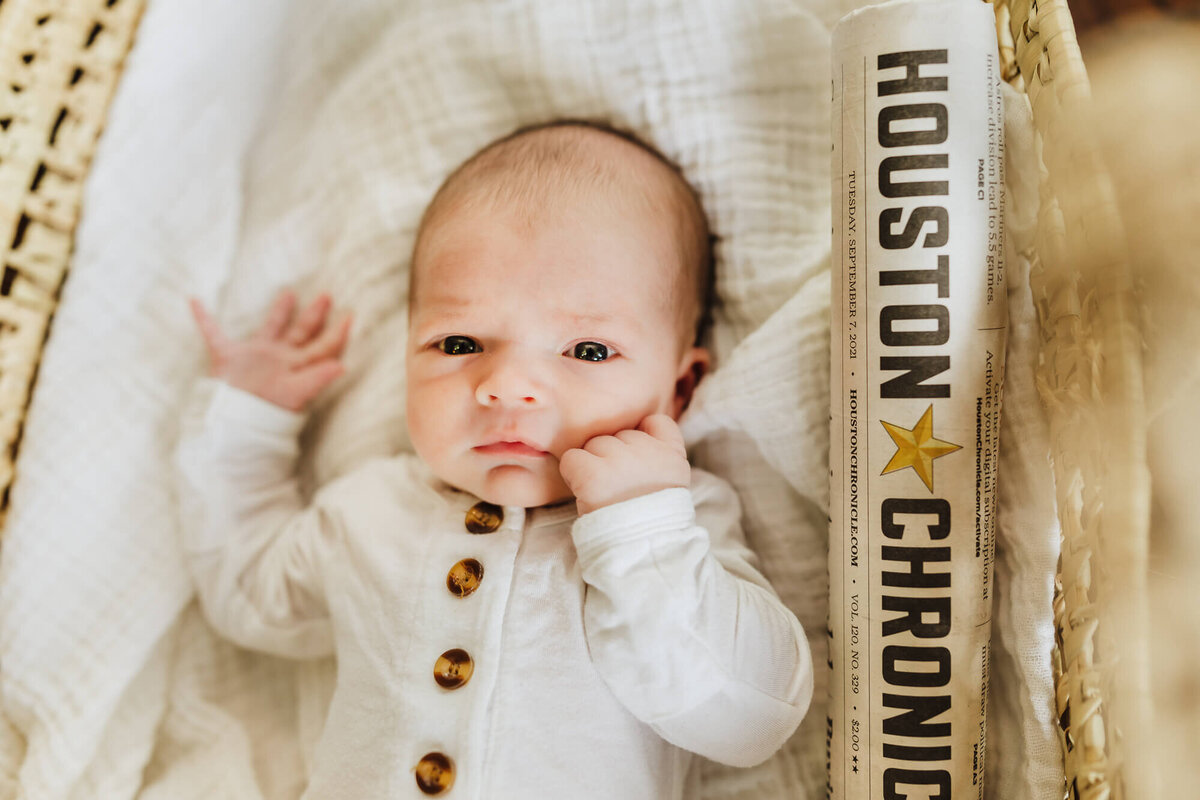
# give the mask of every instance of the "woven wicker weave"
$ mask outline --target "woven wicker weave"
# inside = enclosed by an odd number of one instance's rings
[[[122,66],[144,6],[144,0],[6,0],[0,6],[0,211],[4,270],[0,290],[0,526],[7,508],[17,448],[42,348],[68,266],[84,182]]]
[[[1049,412],[1056,483],[1064,541],[1055,609],[1059,646],[1054,656],[1067,776],[1076,797],[1097,800],[1156,796],[1151,755],[1138,748],[1149,728],[1145,586],[1149,492],[1138,331],[1134,330],[1128,270],[1121,228],[1107,174],[1087,134],[1089,91],[1069,12],[1064,0],[996,0],[997,32],[1005,79],[1028,92],[1043,162],[1038,242],[1031,279],[1042,331],[1038,386]],[[146,0],[2,0],[0,8],[0,233],[5,240],[0,306],[0,523],[7,505],[21,429],[42,347],[68,266],[85,176],[125,57]]]
[[[1009,0],[998,16],[1006,19],[1013,40],[1015,60],[1030,101],[1042,163],[1037,241],[1030,277],[1041,329],[1038,375],[1039,392],[1047,409],[1062,540],[1054,610],[1058,648],[1053,656],[1067,778],[1073,796],[1090,800],[1157,797],[1157,774],[1149,751],[1150,713],[1146,586],[1150,495],[1140,333],[1136,327],[1129,261],[1112,186],[1091,134],[1090,91],[1069,11],[1062,0]]]

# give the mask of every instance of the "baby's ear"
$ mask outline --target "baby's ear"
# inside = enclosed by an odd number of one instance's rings
[[[673,417],[677,420],[689,404],[696,387],[708,370],[710,362],[710,355],[704,347],[692,347],[681,364],[681,372],[675,384],[674,411]]]

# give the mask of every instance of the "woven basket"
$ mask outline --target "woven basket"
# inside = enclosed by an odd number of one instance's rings
[[[6,514],[21,431],[43,345],[69,264],[84,182],[122,66],[144,7],[144,0],[5,0],[0,6],[0,239],[3,243],[3,275],[0,279],[0,527]]]
[[[1139,334],[1135,328],[1128,262],[1111,184],[1088,132],[1090,93],[1066,0],[996,0],[997,35],[1005,79],[1029,94],[1041,157],[1041,207],[1031,280],[1041,328],[1038,381],[1050,424],[1052,455],[1063,540],[1054,611],[1059,645],[1053,658],[1068,788],[1073,797],[1097,800],[1156,796],[1156,775],[1148,750],[1149,715],[1146,581],[1149,481]],[[23,420],[35,380],[38,361],[68,268],[84,182],[116,83],[146,0],[2,0],[0,7],[0,231],[4,244],[0,302],[0,527],[6,510]]]
[[[1070,14],[1063,0],[1001,0],[996,11],[1003,52],[1011,45],[1013,66],[1005,77],[1020,78],[1032,106],[1036,148],[1040,153],[1040,208],[1030,278],[1041,334],[1037,375],[1039,393],[1047,410],[1062,543],[1054,607],[1057,647],[1052,655],[1066,772],[1071,796],[1088,800],[1158,797],[1158,774],[1152,757],[1150,716],[1147,575],[1150,494],[1140,332],[1137,328],[1131,271],[1113,187],[1092,136],[1091,95]]]

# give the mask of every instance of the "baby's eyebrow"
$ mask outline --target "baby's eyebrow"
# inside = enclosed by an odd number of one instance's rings
[[[578,326],[605,325],[598,333],[607,332],[611,335],[643,334],[645,329],[640,319],[633,315],[627,314],[617,314],[599,311],[579,311],[577,312],[564,312],[559,314],[559,318],[568,324]],[[624,334],[618,334],[617,331],[624,331]]]
[[[491,305],[468,304],[452,301],[443,302],[434,300],[425,304],[426,309],[432,313],[436,313],[443,318],[459,318],[469,316],[477,311],[481,313],[495,312],[495,307]],[[578,323],[603,323],[623,320],[623,318],[607,312],[560,312],[559,317],[565,320]]]
[[[575,322],[611,322],[618,318],[612,314],[601,312],[572,312],[562,315],[565,318]]]
[[[459,318],[468,316],[474,311],[474,307],[455,301],[423,301],[420,306],[420,311],[427,315],[436,315],[441,318]]]
[[[496,311],[496,307],[486,303],[480,307],[479,303],[465,303],[460,300],[442,300],[432,299],[421,303],[428,311],[435,312],[450,317],[464,317],[476,311],[492,312]],[[570,320],[576,323],[610,323],[614,320],[620,319],[617,314],[599,311],[572,311],[558,314],[560,318]]]

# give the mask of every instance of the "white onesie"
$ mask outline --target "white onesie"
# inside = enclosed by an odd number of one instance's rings
[[[330,798],[574,798],[668,800],[692,795],[687,772],[692,752],[731,765],[751,766],[769,757],[795,731],[812,695],[812,661],[802,627],[757,569],[740,530],[740,502],[728,483],[693,466],[691,487],[666,489],[577,516],[574,502],[538,508],[497,507],[447,485],[412,453],[373,459],[321,488],[306,506],[295,474],[299,433],[307,418],[218,381],[201,432],[179,444],[184,490],[196,493],[205,516],[185,524],[187,556],[207,618],[219,631],[240,645],[289,657],[337,656],[337,683],[305,798]]]

